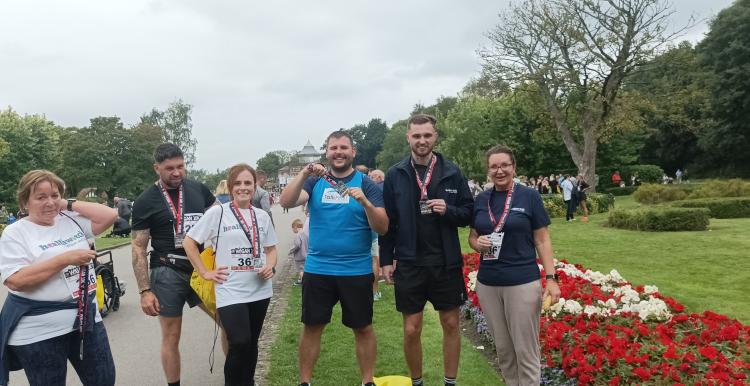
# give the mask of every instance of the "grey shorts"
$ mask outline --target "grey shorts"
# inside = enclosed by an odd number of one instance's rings
[[[151,290],[158,299],[160,307],[160,316],[169,317],[178,317],[182,316],[184,305],[186,301],[191,308],[201,303],[200,299],[190,286],[190,280],[191,274],[164,266],[151,268]]]

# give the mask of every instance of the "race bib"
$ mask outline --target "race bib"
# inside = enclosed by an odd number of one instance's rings
[[[263,258],[259,257],[253,257],[253,247],[242,247],[240,248],[232,248],[230,251],[231,259],[231,263],[229,267],[229,271],[242,272],[250,272],[259,271],[265,263]]]
[[[500,257],[500,253],[504,237],[504,232],[493,232],[487,236],[491,242],[492,246],[489,252],[485,252],[481,255],[483,260],[498,260]]]
[[[350,196],[348,195],[343,196],[337,191],[333,188],[329,187],[324,190],[322,197],[322,203],[333,204],[348,204],[349,202]]]
[[[76,266],[68,266],[62,273],[67,287],[71,295],[74,299],[78,299],[81,295],[80,288],[79,271],[80,267]],[[95,291],[97,286],[96,281],[96,275],[95,268],[93,263],[89,263],[88,276],[88,292],[92,292]]]
[[[186,213],[183,217],[183,232],[174,234],[175,245],[175,249],[179,249],[183,248],[183,243],[185,236],[194,225],[201,219],[202,215],[201,213]]]

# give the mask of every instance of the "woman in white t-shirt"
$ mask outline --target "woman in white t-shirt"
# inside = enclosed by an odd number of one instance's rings
[[[255,189],[256,174],[254,169],[246,164],[238,164],[229,169],[228,178],[231,202],[209,208],[204,215],[188,232],[183,245],[194,268],[203,278],[215,282],[217,311],[229,343],[229,348],[224,367],[225,385],[254,385],[254,377],[258,354],[258,340],[272,293],[272,284],[270,279],[274,276],[277,259],[277,238],[269,215],[264,210],[252,207],[252,199]],[[215,247],[216,255],[216,269],[209,271],[202,263],[197,245],[210,240]]]
[[[102,204],[61,199],[65,183],[53,173],[45,170],[32,170],[21,178],[18,189],[18,203],[28,216],[8,226],[0,239],[0,273],[10,292],[3,306],[0,327],[0,350],[2,354],[0,384],[7,384],[9,370],[24,369],[30,385],[65,385],[68,360],[73,365],[83,385],[115,385],[115,369],[106,332],[96,302],[96,278],[92,259],[97,254],[90,246],[96,234],[100,234],[110,227],[117,217],[117,211]]]

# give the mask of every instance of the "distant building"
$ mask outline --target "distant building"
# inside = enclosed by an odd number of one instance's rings
[[[311,162],[315,162],[320,160],[322,153],[318,152],[309,140],[308,140],[305,146],[296,154],[292,156],[290,161],[283,167],[278,170],[278,183],[281,188],[285,187],[302,169],[306,165]]]

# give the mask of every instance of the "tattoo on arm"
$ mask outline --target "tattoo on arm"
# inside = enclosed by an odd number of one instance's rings
[[[131,232],[132,258],[132,264],[139,291],[150,287],[149,266],[146,252],[150,237],[150,233],[148,229],[143,230],[135,230]]]

